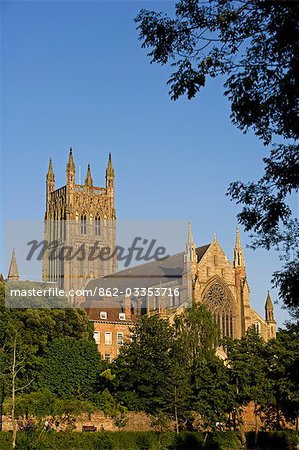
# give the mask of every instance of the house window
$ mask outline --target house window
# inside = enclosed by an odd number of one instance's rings
[[[124,341],[123,336],[123,332],[117,332],[117,344],[119,345],[123,345]]]
[[[112,332],[105,332],[105,345],[112,345]]]
[[[93,336],[96,343],[97,344],[101,343],[100,342],[100,333],[98,331],[94,331],[94,332]]]
[[[105,361],[109,362],[110,364],[111,360],[111,354],[109,353],[105,353]]]
[[[126,320],[125,313],[119,313],[119,320]]]
[[[107,319],[107,312],[101,311],[100,314],[100,319]]]
[[[214,255],[214,265],[217,266],[218,264],[218,259],[217,255]]]
[[[81,234],[87,234],[87,228],[86,215],[84,214],[85,215],[81,215]]]
[[[99,235],[98,236],[101,234],[100,225],[101,225],[100,222],[100,217],[97,216],[95,219],[94,224],[95,235]]]

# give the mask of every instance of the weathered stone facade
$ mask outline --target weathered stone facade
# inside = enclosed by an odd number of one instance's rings
[[[244,256],[239,234],[237,229],[233,263],[229,261],[215,237],[211,244],[195,248],[190,227],[185,252],[172,256],[161,262],[152,262],[128,269],[100,279],[90,281],[86,288],[92,291],[97,287],[104,289],[117,288],[121,293],[126,288],[132,289],[137,286],[156,289],[160,295],[137,298],[133,295],[129,297],[122,294],[115,299],[107,297],[95,296],[92,300],[88,298],[85,306],[94,325],[99,350],[104,358],[108,352],[112,359],[116,356],[120,345],[117,341],[117,334],[120,330],[121,321],[117,320],[117,313],[124,314],[128,323],[123,322],[121,330],[124,334],[125,340],[129,338],[134,322],[138,316],[145,314],[151,315],[156,314],[172,322],[177,314],[181,314],[190,302],[190,296],[193,302],[205,304],[211,311],[218,325],[221,336],[240,339],[249,327],[255,326],[263,338],[267,341],[276,336],[276,323],[274,319],[273,306],[269,292],[265,303],[265,318],[261,317],[250,305],[250,293],[247,280]],[[177,288],[181,291],[179,297],[161,296],[161,287]],[[108,345],[105,336],[106,332],[111,333],[112,338]],[[218,355],[225,357],[224,353],[219,348]],[[100,319],[104,311],[107,315],[106,319]],[[172,277],[175,269],[176,276]]]

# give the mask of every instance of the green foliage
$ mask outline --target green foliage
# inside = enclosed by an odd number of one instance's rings
[[[181,450],[190,449],[190,450],[195,449],[200,449],[204,447],[204,438],[202,434],[200,433],[190,432],[186,431],[188,432],[182,432],[178,435],[176,436],[174,444],[172,448],[175,449]]]
[[[217,450],[215,449],[224,450],[230,449],[230,450],[242,448],[240,440],[237,433],[235,432],[229,431],[225,431],[227,432],[221,432],[209,433],[205,446],[206,449]]]
[[[194,369],[196,368],[198,361],[209,357],[214,354],[217,344],[218,332],[214,321],[211,314],[204,305],[193,304],[191,308],[186,310],[182,315],[176,317],[175,322],[175,327],[176,335],[180,338],[180,343],[183,347],[188,359],[188,365]]]
[[[121,401],[125,401],[129,408],[143,410],[151,414],[169,408],[169,396],[175,396],[173,382],[176,381],[174,372],[175,356],[172,350],[174,342],[174,331],[168,322],[155,316],[151,317],[142,317],[136,326],[134,331],[135,335],[132,342],[125,347],[123,352],[116,361],[114,370],[116,374],[118,396]]]
[[[114,419],[116,426],[121,427],[125,425],[126,420],[125,413],[128,409],[126,408],[116,401],[115,397],[111,394],[107,388],[100,392],[93,395],[92,399],[97,408],[102,411],[105,415],[110,417]]]
[[[207,437],[205,433],[189,432],[182,432],[178,435],[172,432],[163,433],[149,432],[121,432],[69,433],[31,433],[19,432],[17,440],[17,450],[71,450],[118,450],[123,449],[138,450],[142,449],[157,450],[167,449],[171,450],[212,449],[214,450],[219,449],[224,450],[241,448],[237,433],[231,432],[227,432],[209,433]],[[264,449],[294,449],[298,443],[298,433],[289,431],[287,432],[271,432],[259,433],[259,448]],[[11,450],[11,440],[10,433],[4,432],[0,434],[0,446],[1,450]],[[247,448],[253,448],[253,433],[247,433]]]
[[[226,344],[230,368],[231,384],[235,386],[237,403],[239,406],[247,404],[251,399],[257,404],[262,404],[266,402],[271,390],[271,384],[267,377],[267,349],[265,341],[261,338],[253,326],[242,339],[236,340],[227,339]]]
[[[235,397],[234,386],[230,384],[230,377],[229,369],[216,356],[212,356],[209,360],[201,360],[194,374],[193,401],[193,410],[199,413],[201,418],[201,429],[205,430],[208,429],[217,430],[218,423],[226,424],[228,413],[232,411],[235,405]]]
[[[259,432],[257,444],[259,449],[275,449],[279,450],[286,449],[294,449],[298,446],[299,442],[298,436],[298,432],[289,430],[291,431],[288,431]],[[254,442],[254,432],[249,432],[246,434],[247,446],[250,449],[256,448]]]
[[[264,411],[267,415],[266,426],[273,429],[280,429],[281,425],[281,415],[295,424],[298,415],[299,407],[299,391],[298,387],[299,371],[299,334],[298,325],[288,325],[286,329],[278,331],[276,339],[269,342],[267,347],[268,349],[268,367],[267,376],[271,382],[272,402],[274,414],[271,414],[272,410]]]
[[[102,361],[97,349],[95,342],[91,340],[79,340],[67,337],[54,340],[49,347],[43,360],[42,367],[38,383],[41,388],[48,389],[53,393],[62,398],[68,398],[73,396],[81,400],[91,398],[96,389],[100,372],[102,368]]]
[[[20,384],[33,380],[35,381],[29,386],[29,390],[37,387],[36,380],[42,365],[42,359],[46,352],[51,342],[55,339],[68,336],[78,340],[88,340],[92,338],[92,328],[85,311],[80,309],[69,308],[59,309],[10,309],[5,307],[5,283],[0,280],[0,372],[5,380],[5,386],[6,394],[9,394],[10,382],[10,377],[9,377],[14,337],[17,332],[17,360],[24,360],[24,370],[18,373],[18,379]]]
[[[46,417],[49,415],[55,415],[56,411],[56,402],[57,400],[54,394],[49,391],[45,390],[43,391],[37,391],[26,394],[21,395],[16,398],[16,416],[23,416],[27,418],[31,416],[38,418],[38,419]]]
[[[62,418],[68,416],[75,417],[83,413],[88,413],[90,414],[98,410],[97,406],[91,402],[74,399],[60,399],[48,390],[43,390],[32,392],[28,394],[23,394],[16,397],[16,416],[20,416],[25,418],[34,417],[39,421],[49,416],[53,417],[57,416]],[[11,410],[11,398],[6,398],[4,405],[4,413],[9,415]]]

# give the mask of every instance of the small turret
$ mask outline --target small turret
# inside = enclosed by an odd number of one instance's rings
[[[93,180],[91,175],[90,164],[88,164],[87,175],[85,181],[85,185],[88,186],[93,186]]]
[[[111,153],[109,153],[108,163],[106,171],[106,188],[110,188],[113,189],[114,187],[114,181],[115,175],[113,166],[112,161]]]
[[[265,305],[265,320],[268,321],[274,321],[274,309],[272,301],[269,290],[268,291],[268,292]]]
[[[184,262],[196,262],[197,259],[196,254],[196,250],[193,237],[192,228],[191,222],[189,222],[188,227],[188,235],[186,245],[184,258]]]
[[[54,175],[52,163],[52,159],[50,157],[49,164],[48,172],[46,178],[46,179],[48,183],[55,183],[55,177]]]
[[[7,280],[10,281],[15,281],[19,280],[19,275],[16,258],[15,252],[14,248],[13,250],[10,265]]]
[[[241,243],[239,231],[238,226],[236,229],[236,237],[234,251],[233,267],[236,268],[240,267],[241,268],[245,268],[245,262],[243,250]]]
[[[72,186],[75,182],[75,166],[73,158],[72,149],[70,146],[69,157],[66,170],[67,178],[67,184]]]
[[[53,170],[52,161],[50,158],[48,171],[46,177],[46,199],[47,211],[48,209],[48,205],[50,201],[51,197],[51,193],[55,190],[55,178]]]

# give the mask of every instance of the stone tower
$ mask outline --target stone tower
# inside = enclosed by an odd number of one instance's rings
[[[268,339],[271,339],[276,337],[276,322],[274,319],[274,309],[272,301],[269,290],[268,292],[265,305],[265,319],[268,326]]]
[[[117,257],[97,257],[103,248],[109,248],[112,254],[116,244],[116,214],[114,204],[114,184],[115,178],[111,155],[109,157],[106,172],[106,187],[94,186],[89,163],[84,184],[76,184],[76,170],[71,147],[66,168],[66,185],[55,189],[55,179],[51,159],[46,179],[46,208],[44,226],[44,237],[48,247],[43,256],[43,280],[57,282],[65,291],[82,289],[89,279],[111,274],[117,271]]]

